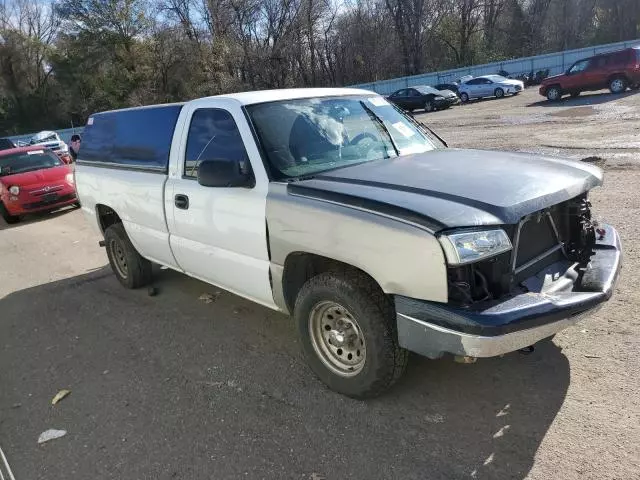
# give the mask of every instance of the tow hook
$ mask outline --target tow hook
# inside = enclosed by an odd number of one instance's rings
[[[518,352],[524,355],[528,355],[534,352],[535,348],[533,345],[531,345],[518,350]]]

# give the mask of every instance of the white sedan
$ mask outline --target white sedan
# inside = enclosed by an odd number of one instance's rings
[[[475,98],[493,97],[500,98],[510,94],[515,95],[524,90],[524,85],[523,81],[510,79],[499,75],[487,75],[470,79],[463,83],[459,87],[459,97],[463,103]]]

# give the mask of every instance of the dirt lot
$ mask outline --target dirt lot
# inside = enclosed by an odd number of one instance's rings
[[[18,480],[62,478],[85,479],[223,479],[232,478],[315,479],[631,479],[640,478],[640,323],[634,309],[640,303],[638,267],[640,215],[640,95],[592,95],[550,106],[536,103],[541,99],[533,88],[514,98],[479,102],[419,117],[439,131],[455,147],[500,148],[569,155],[573,158],[601,157],[607,171],[606,186],[593,194],[594,211],[618,228],[625,244],[625,268],[614,298],[597,315],[564,332],[526,357],[517,353],[468,365],[412,357],[407,375],[390,394],[369,402],[352,401],[328,391],[312,377],[302,360],[290,319],[198,282],[167,271],[158,272],[158,296],[123,290],[106,267],[106,256],[78,210],[37,217],[11,228],[0,223],[0,441]],[[50,427],[69,431],[65,437],[38,446],[37,436]],[[60,388],[71,388],[72,394],[53,408],[50,400]],[[213,303],[198,300],[202,293],[212,293]]]

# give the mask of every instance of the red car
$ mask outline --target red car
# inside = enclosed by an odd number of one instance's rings
[[[584,91],[593,91],[608,88],[613,93],[623,93],[628,87],[637,88],[640,84],[640,46],[603,54],[577,61],[563,74],[550,77],[544,79],[538,92],[552,101],[560,100],[563,95],[577,96]]]
[[[78,203],[74,181],[73,166],[65,164],[55,153],[37,146],[31,146],[0,151],[0,214],[8,224],[18,222],[21,215],[35,212],[53,210],[61,207]]]

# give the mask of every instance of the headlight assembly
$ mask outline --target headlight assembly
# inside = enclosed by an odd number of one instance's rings
[[[466,231],[454,232],[440,236],[439,240],[442,246],[449,265],[454,266],[467,264],[495,256],[512,249],[511,241],[505,231],[500,229],[490,229],[492,230],[474,231]]]

